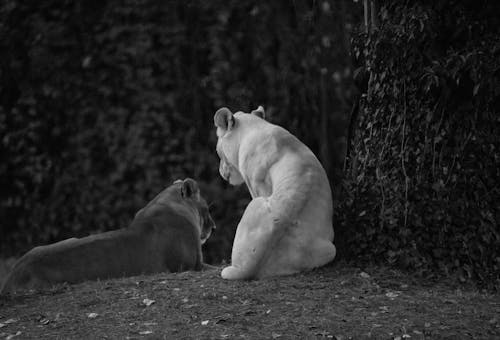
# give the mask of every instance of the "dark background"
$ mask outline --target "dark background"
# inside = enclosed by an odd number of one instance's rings
[[[471,279],[484,284],[498,283],[500,274],[500,142],[500,57],[499,6],[496,1],[372,1],[366,12],[362,1],[89,1],[6,1],[0,7],[0,257],[17,256],[36,245],[126,226],[137,210],[175,179],[191,177],[199,181],[219,229],[204,248],[206,260],[215,264],[229,259],[234,230],[250,197],[245,187],[232,188],[219,177],[213,114],[221,106],[248,112],[263,104],[269,120],[285,127],[315,151],[328,173],[334,194],[336,241],[339,258],[360,262],[373,261],[391,264],[428,276],[445,274],[463,282]]]

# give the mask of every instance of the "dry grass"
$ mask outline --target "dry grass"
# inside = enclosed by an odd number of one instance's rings
[[[308,273],[259,281],[230,282],[220,279],[219,270],[173,274],[162,274],[96,282],[89,282],[72,286],[59,286],[48,292],[34,292],[12,297],[0,297],[0,338],[18,334],[18,338],[29,339],[117,338],[122,339],[160,338],[171,339],[311,339],[319,338],[352,339],[460,339],[464,338],[487,339],[500,338],[500,296],[470,288],[458,288],[443,282],[430,283],[390,269],[377,267],[360,269],[340,263]]]

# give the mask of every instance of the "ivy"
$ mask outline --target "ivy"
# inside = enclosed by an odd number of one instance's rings
[[[362,68],[369,74],[367,88],[360,100],[360,111],[353,146],[348,160],[345,188],[348,198],[337,211],[340,227],[338,238],[344,238],[342,248],[352,256],[377,259],[425,274],[438,270],[462,281],[474,279],[484,283],[498,283],[500,279],[500,155],[500,57],[500,38],[497,21],[477,19],[482,16],[492,19],[493,8],[476,8],[479,13],[471,10],[465,2],[446,7],[436,4],[416,3],[412,4],[388,1],[380,10],[381,23],[378,29],[368,35],[361,33],[353,38],[353,55],[357,57]]]

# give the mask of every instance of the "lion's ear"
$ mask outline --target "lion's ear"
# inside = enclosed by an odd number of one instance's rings
[[[181,194],[183,198],[194,198],[198,200],[199,200],[200,196],[200,193],[198,185],[196,181],[190,178],[186,178],[183,182],[181,188]]]
[[[258,107],[258,108],[252,111],[251,110],[251,114],[255,115],[263,119],[265,119],[265,112],[263,107],[261,106]]]
[[[229,131],[234,125],[234,120],[233,113],[227,108],[225,107],[218,109],[214,116],[214,123],[216,127]]]

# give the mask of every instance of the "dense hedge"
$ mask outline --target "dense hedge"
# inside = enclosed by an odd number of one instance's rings
[[[18,255],[34,245],[127,225],[135,212],[172,180],[189,176],[201,181],[203,193],[213,205],[212,211],[219,228],[204,250],[209,261],[216,262],[229,257],[235,226],[249,198],[245,188],[231,188],[219,178],[212,118],[216,109],[224,104],[234,110],[249,110],[263,104],[271,120],[288,128],[318,153],[324,137],[332,138],[332,132],[310,133],[347,110],[338,97],[348,96],[340,85],[349,75],[343,36],[338,36],[337,3],[309,3],[253,1],[68,1],[64,0],[26,1],[6,0],[0,6],[0,256]],[[320,103],[333,98],[341,104],[321,107]],[[323,143],[323,154],[328,155],[329,143]],[[335,88],[340,95],[328,93]]]
[[[485,283],[499,283],[500,273],[500,27],[498,19],[499,5],[492,2],[453,1],[411,2],[387,1],[381,8],[379,29],[368,35],[361,33],[355,37],[353,52],[361,65],[359,74],[367,73],[367,90],[361,99],[361,110],[356,120],[357,130],[348,162],[345,187],[346,199],[336,215],[343,226],[337,229],[342,248],[351,255],[386,261],[426,274],[436,269],[464,280],[475,278]]]

